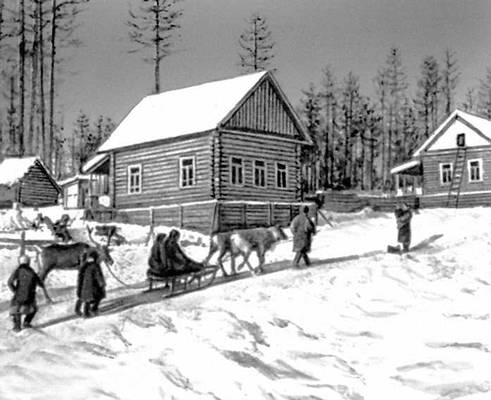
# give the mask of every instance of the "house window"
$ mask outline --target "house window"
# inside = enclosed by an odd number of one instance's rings
[[[476,159],[472,160],[468,160],[468,170],[469,182],[479,182],[483,180],[482,159]]]
[[[287,188],[287,165],[283,163],[276,163],[276,184],[277,188]]]
[[[465,133],[464,133],[457,134],[457,138],[456,136],[457,142],[457,146],[460,147],[465,147]]]
[[[266,166],[264,161],[259,160],[255,160],[254,163],[254,186],[261,187],[265,187],[266,185]]]
[[[240,158],[235,157],[231,157],[230,162],[230,174],[231,184],[236,185],[243,185],[244,183],[244,176],[243,160]]]
[[[196,184],[196,180],[195,175],[196,177],[195,166],[195,157],[184,157],[180,159],[180,187],[183,188],[193,186]]]
[[[440,164],[440,180],[441,184],[446,184],[451,182],[452,181],[453,167],[452,163],[442,163],[444,164]]]
[[[138,194],[142,192],[142,169],[141,164],[137,164],[139,165],[132,165],[128,166],[128,194]]]

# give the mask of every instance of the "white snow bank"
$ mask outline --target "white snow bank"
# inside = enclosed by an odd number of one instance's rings
[[[74,274],[69,272],[71,281],[61,279],[62,273],[54,273],[48,285],[57,301],[56,305],[44,306],[42,298],[36,324],[47,324],[42,330],[12,334],[8,317],[8,293],[2,289],[0,293],[0,398],[35,398],[66,399],[108,398],[119,399],[318,399],[371,400],[488,399],[491,395],[491,311],[491,274],[488,257],[491,235],[491,209],[424,210],[413,219],[413,244],[440,234],[444,236],[406,257],[384,253],[386,245],[396,241],[395,221],[390,213],[381,218],[360,218],[321,228],[313,244],[312,258],[318,260],[315,267],[303,270],[288,270],[216,286],[178,298],[163,300],[161,291],[143,294],[141,290],[124,288],[113,282],[102,306],[115,310],[92,320],[72,319]],[[140,279],[146,267],[146,248],[142,246],[121,246],[116,253],[121,275],[131,281]],[[268,256],[267,260],[291,260],[291,242],[287,240]],[[185,250],[198,259],[206,253],[207,247],[189,244]],[[12,269],[8,251],[1,251],[0,266]],[[7,272],[0,270],[2,283]]]

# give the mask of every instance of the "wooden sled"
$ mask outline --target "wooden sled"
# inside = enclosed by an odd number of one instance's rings
[[[169,287],[171,295],[181,288],[183,292],[190,290],[210,286],[213,282],[219,269],[217,266],[208,266],[199,271],[166,276],[157,276],[147,272],[147,280],[149,285],[148,290],[149,291],[156,289],[156,284],[164,283],[164,288]],[[197,282],[197,285],[192,287],[190,286],[193,282]]]

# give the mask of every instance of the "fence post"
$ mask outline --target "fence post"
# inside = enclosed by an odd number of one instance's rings
[[[184,226],[184,209],[182,205],[179,205],[179,214],[178,212],[179,218],[179,226],[181,230]]]
[[[274,203],[270,202],[268,202],[268,222],[269,226],[273,226],[274,224]]]
[[[25,238],[26,234],[25,230],[22,230],[21,234],[20,243],[20,256],[26,255],[25,254]]]

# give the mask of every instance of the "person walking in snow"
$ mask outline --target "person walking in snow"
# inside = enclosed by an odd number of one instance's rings
[[[79,316],[90,317],[98,314],[98,308],[101,301],[106,295],[105,287],[106,285],[103,273],[99,263],[97,250],[93,249],[90,249],[87,254],[84,261],[80,267],[79,270],[77,282],[77,299],[75,307],[75,313]]]
[[[290,224],[290,228],[293,235],[293,251],[296,253],[293,261],[293,267],[299,267],[300,260],[303,259],[308,267],[311,263],[308,254],[311,251],[312,237],[316,232],[315,226],[312,220],[308,217],[309,210],[308,206],[304,206],[301,213],[294,218]]]
[[[409,206],[405,202],[398,205],[395,210],[395,214],[398,232],[398,242],[401,243],[403,252],[408,252],[410,247],[411,239],[411,226],[412,212]]]
[[[46,300],[51,303],[52,301],[42,281],[30,265],[30,260],[28,256],[24,255],[19,258],[19,265],[10,276],[7,283],[9,288],[14,294],[10,306],[10,314],[13,320],[13,330],[17,332],[24,328],[30,328],[33,319],[37,312],[36,295],[36,290],[37,286],[41,287],[44,293]],[[25,316],[22,324],[22,315]]]

